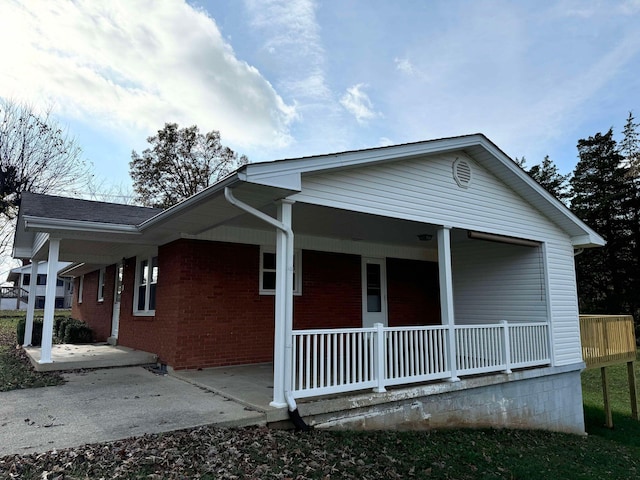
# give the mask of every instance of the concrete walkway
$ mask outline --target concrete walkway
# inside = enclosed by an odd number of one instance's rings
[[[222,426],[239,426],[264,424],[267,418],[265,414],[174,377],[157,375],[141,367],[126,367],[65,374],[68,383],[59,386],[0,392],[0,456],[44,451],[82,445],[86,443],[105,442],[150,433],[157,433],[207,424],[216,424]]]
[[[106,344],[57,344],[52,346],[51,358],[53,363],[38,364],[41,357],[41,347],[24,347],[24,350],[36,371],[55,371],[98,368],[131,366],[152,364],[156,363],[156,355],[150,353],[121,346],[114,346]]]

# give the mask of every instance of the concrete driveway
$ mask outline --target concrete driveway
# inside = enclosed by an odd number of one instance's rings
[[[142,367],[127,367],[66,374],[67,384],[59,386],[0,392],[0,456],[44,451],[76,446],[88,443],[110,441],[150,433],[156,433],[207,424],[218,424],[222,426],[239,426],[261,424],[265,423],[265,413],[249,410],[245,406],[171,376],[156,375]]]

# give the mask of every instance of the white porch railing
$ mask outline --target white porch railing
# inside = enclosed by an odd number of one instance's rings
[[[371,388],[381,391],[387,386],[451,378],[451,359],[455,358],[457,375],[470,375],[501,371],[510,372],[512,368],[519,368],[549,364],[549,326],[545,323],[512,323],[502,322],[498,324],[482,325],[455,325],[455,351],[453,356],[448,350],[450,329],[446,326],[388,327],[379,326],[368,328],[301,330],[293,331],[292,354],[292,393],[295,398],[301,398]]]

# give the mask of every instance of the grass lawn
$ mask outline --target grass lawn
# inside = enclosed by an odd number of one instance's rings
[[[588,433],[614,442],[636,448],[640,456],[640,423],[632,419],[628,385],[626,364],[612,366],[607,368],[610,393],[610,400],[612,408],[614,429],[604,428],[605,416],[604,411],[600,368],[587,370],[582,373],[583,394],[586,428]],[[636,378],[639,379],[640,360],[636,364]]]
[[[19,320],[25,316],[25,312],[15,311],[0,311],[0,392],[18,389],[57,385],[64,383],[62,376],[54,372],[49,373],[39,372],[35,372],[22,350],[17,348],[16,326]]]
[[[189,478],[212,479],[222,478],[337,479],[397,479],[401,478],[452,479],[640,479],[640,423],[631,419],[625,365],[609,368],[615,430],[605,430],[599,369],[583,372],[583,387],[588,437],[540,431],[500,430],[485,429],[418,432],[334,432],[318,430],[303,434],[264,428],[225,429],[206,426],[174,432],[131,438],[105,444],[95,444],[45,453],[0,458],[0,478],[32,479],[51,478],[68,479],[119,478],[184,479]],[[15,318],[3,317],[0,321],[0,368],[1,388],[6,385],[17,388],[37,385],[40,380],[30,380],[33,374],[25,365],[18,366],[7,359],[15,356]],[[7,368],[13,372],[9,376],[3,371]]]

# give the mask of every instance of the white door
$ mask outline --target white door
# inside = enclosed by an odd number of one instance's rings
[[[118,335],[120,308],[121,299],[123,287],[123,264],[119,262],[116,266],[115,288],[114,295],[113,314],[112,319],[111,338],[117,339]]]
[[[381,323],[387,327],[387,293],[385,259],[369,258],[362,257],[362,291],[363,325],[364,328],[372,327],[376,323]]]

